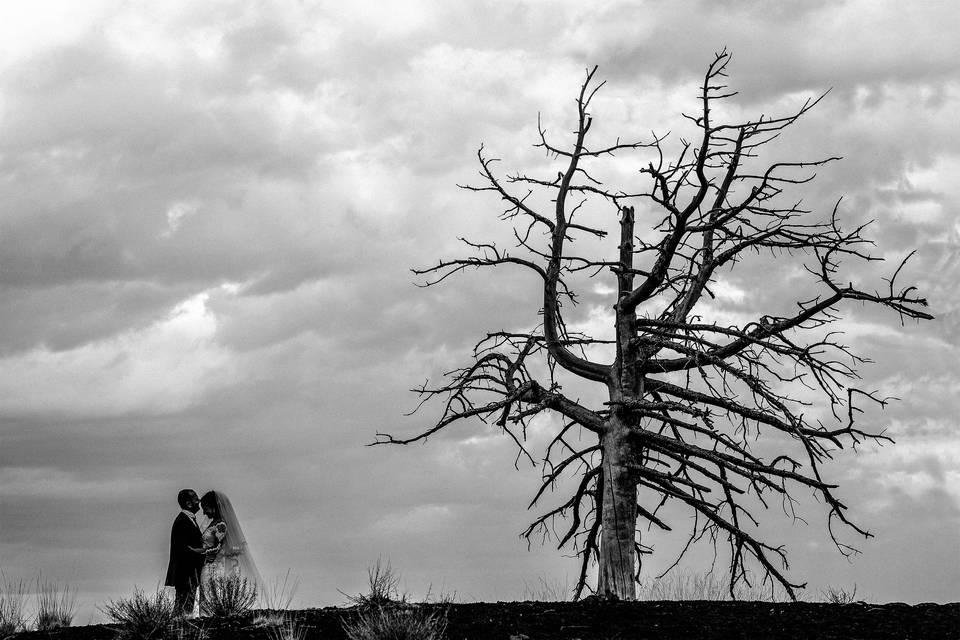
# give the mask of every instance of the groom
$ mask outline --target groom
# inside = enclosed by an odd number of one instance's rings
[[[184,489],[179,492],[177,499],[181,509],[172,526],[169,564],[164,586],[174,586],[176,595],[175,609],[178,614],[187,615],[193,611],[201,570],[204,563],[204,557],[202,533],[195,519],[195,515],[199,510],[199,500],[195,491],[191,489]]]

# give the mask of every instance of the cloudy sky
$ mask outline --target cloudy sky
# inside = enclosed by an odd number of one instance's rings
[[[856,520],[877,534],[851,563],[836,553],[821,525],[820,506],[807,500],[808,528],[770,514],[766,531],[791,549],[792,577],[809,581],[813,595],[825,585],[858,586],[858,593],[879,601],[956,601],[960,576],[960,230],[960,128],[959,10],[950,2],[704,2],[254,2],[143,2],[107,1],[0,4],[0,566],[7,577],[51,576],[79,585],[82,623],[96,616],[96,605],[162,579],[178,488],[218,489],[230,494],[264,574],[299,573],[301,605],[342,604],[338,590],[358,593],[376,557],[390,558],[411,594],[454,590],[464,599],[516,599],[538,581],[574,585],[577,565],[548,545],[529,548],[519,537],[539,471],[514,464],[510,443],[494,431],[465,423],[423,446],[365,448],[378,430],[410,435],[436,417],[437,406],[407,417],[417,400],[408,389],[464,361],[467,350],[486,330],[529,327],[538,310],[536,283],[511,271],[464,277],[437,289],[418,289],[409,270],[455,254],[460,235],[497,234],[497,201],[456,188],[476,176],[476,148],[482,143],[510,169],[556,169],[534,149],[537,113],[558,136],[573,127],[572,99],[588,66],[607,82],[593,110],[601,134],[639,138],[683,128],[680,112],[695,110],[694,88],[716,49],[732,50],[731,84],[741,92],[728,109],[748,116],[786,111],[831,87],[831,94],[785,138],[775,153],[807,158],[842,155],[805,195],[819,207],[845,195],[842,211],[851,223],[873,218],[876,253],[893,259],[919,249],[904,276],[917,283],[938,318],[922,325],[850,309],[847,341],[876,362],[863,368],[864,386],[902,399],[870,421],[897,438],[897,445],[846,454],[832,472]],[[730,314],[774,313],[776,281],[747,265],[728,278],[716,305]],[[571,315],[570,322],[602,327],[610,302],[601,285]],[[649,570],[669,563],[675,542],[663,540]],[[619,172],[634,181],[642,157],[623,158]],[[690,556],[690,570],[703,570],[704,552]]]

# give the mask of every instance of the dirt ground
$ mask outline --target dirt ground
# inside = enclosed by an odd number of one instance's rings
[[[588,601],[575,603],[526,602],[520,603],[475,603],[425,606],[433,610],[446,610],[448,624],[446,637],[450,640],[636,640],[742,639],[759,640],[794,639],[935,640],[939,639],[960,640],[960,604],[850,604],[735,602],[616,602]],[[307,630],[307,640],[339,640],[345,638],[341,621],[357,615],[353,609],[327,608],[290,612]],[[199,621],[207,630],[208,640],[265,640],[271,637],[266,629],[252,627],[252,615],[241,618]],[[99,625],[66,629],[50,633],[31,632],[17,635],[16,640],[113,640],[117,632],[109,626]]]

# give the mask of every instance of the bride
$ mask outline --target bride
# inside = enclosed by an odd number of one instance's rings
[[[200,498],[200,506],[209,521],[203,533],[203,541],[206,558],[200,577],[200,606],[206,600],[204,591],[208,589],[211,581],[233,576],[245,577],[248,584],[261,590],[262,580],[251,555],[235,512],[229,499],[222,491],[209,491]]]

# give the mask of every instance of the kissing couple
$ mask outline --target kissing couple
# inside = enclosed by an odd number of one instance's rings
[[[178,493],[177,500],[181,510],[172,524],[169,564],[164,585],[175,588],[175,611],[182,616],[193,615],[199,588],[199,609],[203,612],[208,589],[217,579],[240,576],[259,589],[262,580],[254,562],[231,502],[222,491],[209,491],[199,498],[193,489],[183,489]],[[202,517],[196,515],[202,510]]]

